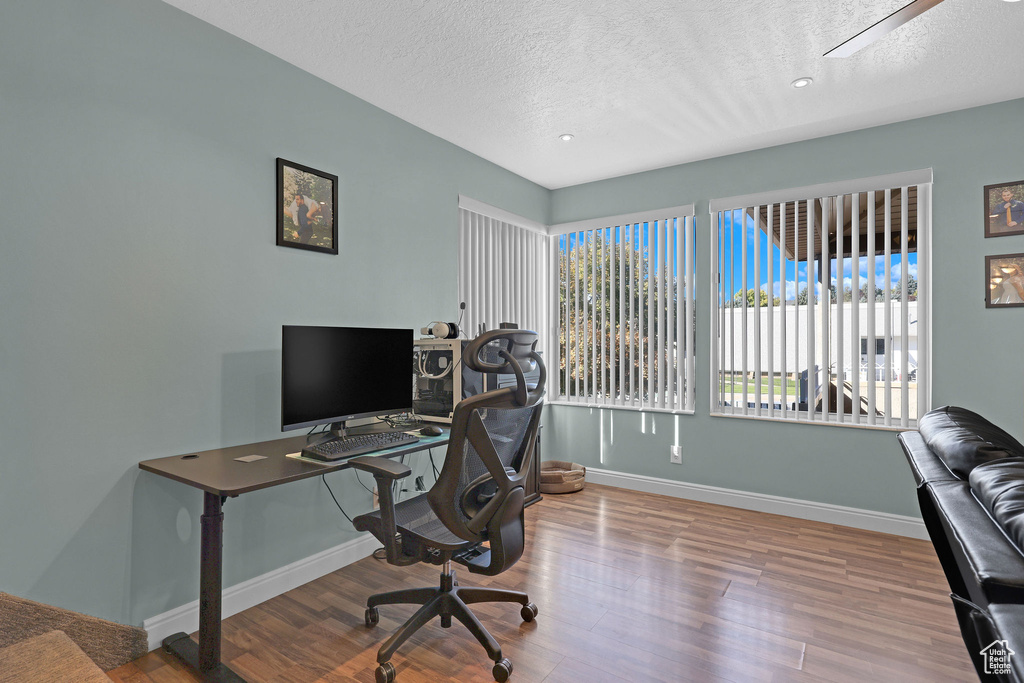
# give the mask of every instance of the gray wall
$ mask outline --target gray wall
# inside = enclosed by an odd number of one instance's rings
[[[139,460],[280,437],[279,389],[281,324],[314,324],[413,327],[456,315],[457,195],[464,194],[544,222],[549,192],[397,119],[233,37],[156,0],[5,0],[0,25],[0,189],[4,245],[0,251],[0,590],[121,622],[134,623],[197,598],[200,492],[137,470]],[[355,537],[318,479],[231,499],[226,505],[225,583],[230,586]],[[278,156],[333,173],[340,177],[340,256],[275,247],[275,160]],[[370,496],[345,472],[329,477],[351,515],[369,508]]]
[[[1024,440],[1024,371],[1020,340],[1024,325],[1024,309],[985,309],[984,255],[1024,252],[1024,236],[984,239],[982,186],[1024,178],[1024,99],[1010,102],[689,164],[553,191],[551,213],[553,224],[694,202],[697,209],[697,282],[708,276],[710,260],[709,199],[927,168],[934,168],[933,215],[933,405],[957,404],[976,410]],[[554,406],[547,409],[545,455],[630,473],[906,515],[918,515],[912,479],[892,432],[835,427],[784,424],[709,416],[710,376],[710,303],[703,295],[697,305],[696,408],[694,416],[640,415],[628,412]],[[683,446],[683,466],[668,464],[669,444]]]

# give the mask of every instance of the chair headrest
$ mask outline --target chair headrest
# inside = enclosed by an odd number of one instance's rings
[[[470,369],[480,373],[497,374],[511,374],[516,376],[515,399],[520,406],[536,404],[542,398],[546,381],[546,369],[540,355],[536,350],[539,335],[534,331],[514,329],[499,329],[482,333],[468,344],[463,353],[463,361]],[[536,383],[528,383],[524,375],[539,369],[539,377]]]
[[[510,360],[516,361],[524,372],[531,372],[536,369],[537,363],[535,349],[539,335],[534,331],[515,329],[498,329],[482,333],[470,342],[464,351],[463,362],[472,370],[482,373],[512,374],[515,370]],[[505,351],[505,355],[498,355],[501,350]]]

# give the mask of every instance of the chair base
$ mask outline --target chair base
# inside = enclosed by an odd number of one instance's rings
[[[485,649],[490,659],[496,663],[492,672],[497,681],[506,681],[512,669],[511,662],[503,658],[500,646],[469,608],[469,604],[485,602],[513,602],[522,605],[521,616],[526,621],[532,621],[538,612],[536,607],[523,592],[502,589],[459,586],[455,574],[446,562],[446,570],[441,573],[439,588],[424,588],[408,589],[372,595],[367,601],[366,625],[372,628],[379,620],[378,606],[392,604],[418,604],[422,607],[381,646],[377,656],[379,667],[377,671],[378,681],[389,683],[394,680],[394,670],[389,661],[398,648],[419,629],[438,615],[441,619],[441,627],[446,628],[451,627],[453,617],[463,624]]]

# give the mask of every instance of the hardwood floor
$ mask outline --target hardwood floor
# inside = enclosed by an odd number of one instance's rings
[[[977,681],[957,628],[946,585],[931,545],[924,541],[590,484],[582,493],[548,496],[527,510],[527,551],[517,565],[499,577],[477,577],[458,567],[460,582],[527,590],[541,612],[533,623],[523,623],[516,604],[480,604],[472,607],[515,666],[511,681],[555,683],[642,681],[874,681]],[[370,557],[225,620],[222,658],[239,674],[253,682],[372,681],[377,647],[415,610],[412,606],[381,607],[379,625],[369,630],[363,624],[366,597],[372,593],[406,587],[437,585],[438,569],[430,565],[399,568]],[[398,683],[447,682],[491,682],[491,661],[459,622],[445,631],[436,619],[407,642],[393,658]],[[116,682],[137,683],[198,680],[159,650],[107,674]]]

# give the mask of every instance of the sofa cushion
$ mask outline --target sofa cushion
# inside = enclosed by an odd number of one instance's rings
[[[1011,457],[1024,459],[1024,446],[1012,436],[979,415],[963,408],[948,406],[930,411],[919,420],[918,430],[931,450],[944,462],[951,472],[962,479],[967,479],[974,468],[986,462]]]
[[[1024,548],[1024,460],[1016,458],[1008,458],[980,465],[973,470],[969,479],[971,489],[975,496],[989,512],[992,517],[1008,536],[1017,544],[1018,548]]]

